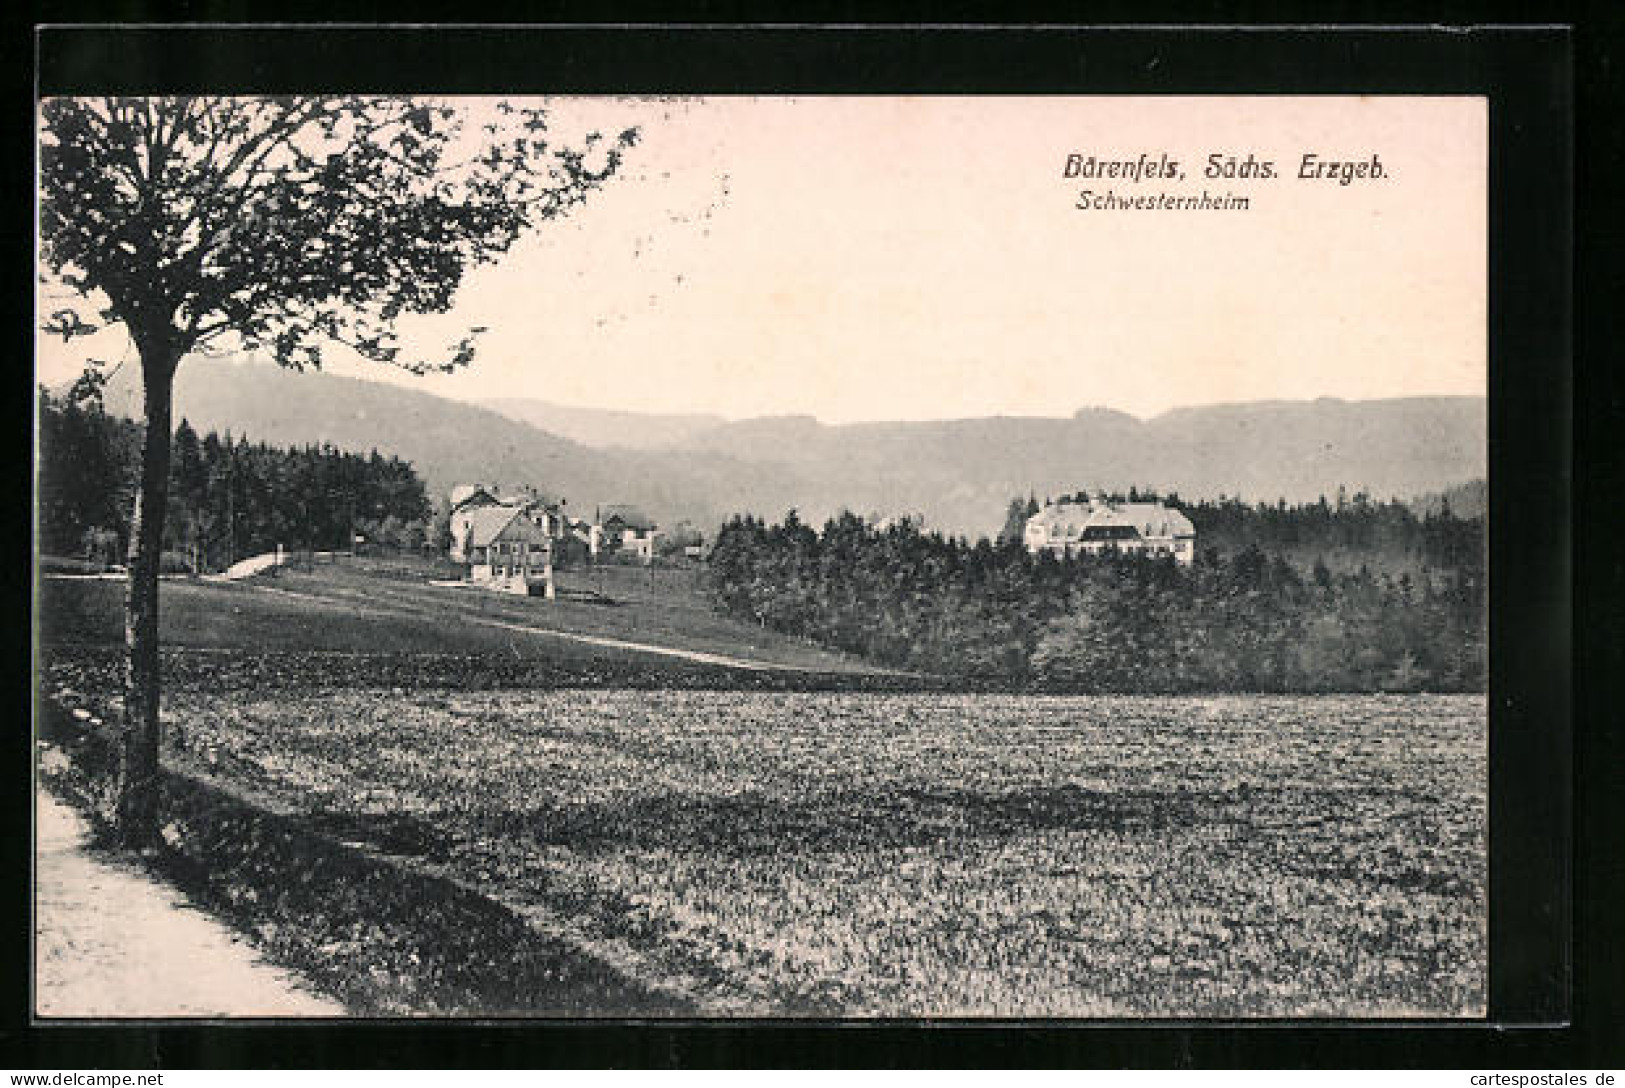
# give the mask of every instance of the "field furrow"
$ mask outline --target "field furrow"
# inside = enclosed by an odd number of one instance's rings
[[[536,919],[566,920],[571,937],[633,976],[662,981],[717,1014],[907,1016],[1478,1016],[1484,1007],[1484,701],[1453,696],[1152,698],[567,690],[551,692],[346,692],[258,699],[183,692],[171,706],[189,756],[208,751],[226,772],[303,808],[315,826],[386,852],[430,860]]]

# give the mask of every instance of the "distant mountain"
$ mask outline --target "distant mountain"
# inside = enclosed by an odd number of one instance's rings
[[[445,496],[457,483],[479,481],[509,486],[531,485],[544,493],[566,497],[570,511],[590,517],[595,506],[621,503],[638,504],[664,525],[682,518],[715,523],[738,509],[787,509],[801,489],[795,475],[778,466],[743,463],[725,454],[698,453],[675,458],[668,453],[593,449],[477,406],[391,385],[314,372],[297,373],[253,360],[191,358],[177,371],[174,419],[186,418],[199,433],[214,430],[280,446],[324,442],[361,453],[374,449],[410,460],[434,496]],[[109,412],[140,418],[138,375],[126,366],[110,380],[104,397]]]
[[[1332,494],[1341,483],[1352,493],[1362,489],[1377,498],[1405,497],[1487,475],[1486,402],[1479,397],[1419,397],[1351,402],[1327,398],[1306,402],[1274,401],[1182,408],[1157,416],[1146,425],[1165,452],[1164,470],[1174,487],[1204,492],[1216,487],[1250,498],[1304,500]]]
[[[832,505],[864,510],[921,512],[932,526],[970,535],[996,531],[1011,497],[1073,492],[1083,488],[1122,490],[1134,486],[1191,497],[1239,496],[1249,500],[1311,501],[1345,486],[1350,494],[1363,490],[1377,498],[1406,497],[1449,487],[1486,474],[1484,399],[1439,397],[1365,401],[1260,402],[1177,409],[1146,421],[1105,409],[1088,409],[1069,418],[1001,417],[933,422],[824,425],[807,417],[765,418],[728,424],[697,435],[686,448],[779,465],[812,483],[803,506],[815,515]]]
[[[509,418],[588,446],[603,448],[649,449],[682,444],[698,433],[725,424],[724,416],[702,414],[655,414],[608,410],[559,404],[531,398],[498,398],[484,401],[480,404]]]
[[[1485,400],[1442,397],[1365,401],[1258,402],[1177,409],[1148,420],[1105,409],[1089,409],[1068,417],[993,417],[946,421],[827,425],[805,415],[718,422],[703,416],[658,416],[565,409],[539,402],[503,401],[504,412],[393,386],[317,373],[294,374],[265,363],[191,359],[178,371],[175,413],[201,431],[226,429],[277,445],[329,442],[344,448],[392,453],[412,461],[435,495],[458,483],[481,480],[563,494],[575,512],[610,503],[636,503],[665,525],[684,518],[706,524],[743,510],[776,519],[793,506],[815,523],[845,508],[864,514],[921,513],[930,527],[970,536],[996,533],[1011,497],[1137,486],[1186,496],[1301,501],[1363,490],[1378,499],[1428,496],[1486,476]],[[136,376],[120,372],[107,389],[108,409],[137,415]],[[517,418],[550,419],[580,442]]]

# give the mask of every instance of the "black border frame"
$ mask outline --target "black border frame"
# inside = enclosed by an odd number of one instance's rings
[[[23,1041],[32,1064],[128,1066],[372,1066],[1051,1065],[1330,1065],[1472,1065],[1493,1046],[1531,1061],[1573,1046],[1572,824],[1571,579],[1573,36],[1562,27],[1443,29],[1186,27],[590,25],[381,28],[365,25],[135,27],[107,24],[45,28],[34,40],[38,93],[353,90],[518,93],[1484,94],[1490,96],[1491,834],[1491,1012],[1488,1022],[881,1022],[569,1023],[347,1022],[337,1025],[40,1026],[0,1036]],[[27,1024],[28,989],[14,1007],[8,994],[6,1024]],[[27,798],[8,811],[13,829],[30,826]],[[32,111],[17,150],[32,160]],[[27,941],[16,973],[27,976]]]

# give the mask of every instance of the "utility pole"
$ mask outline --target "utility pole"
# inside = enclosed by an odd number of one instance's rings
[[[233,451],[228,461],[227,494],[228,548],[228,568],[236,563],[235,483],[235,452]]]
[[[601,506],[595,506],[595,510],[593,522],[589,527],[589,562],[593,575],[593,580],[595,593],[602,597],[602,581],[598,563],[599,548],[601,531]]]

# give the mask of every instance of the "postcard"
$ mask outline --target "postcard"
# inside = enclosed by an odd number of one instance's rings
[[[1482,1019],[1488,1010],[1488,101],[1484,96],[790,95],[46,96],[39,105],[36,1014],[41,1020],[241,1017]]]

